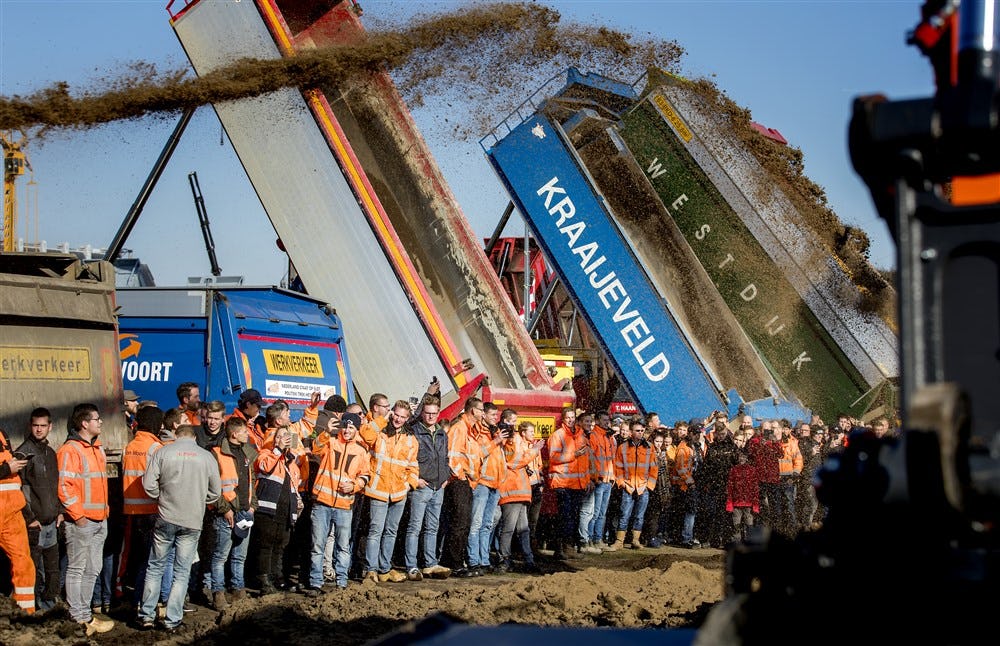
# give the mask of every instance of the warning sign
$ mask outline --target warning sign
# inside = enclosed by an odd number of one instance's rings
[[[271,374],[277,375],[300,376],[322,378],[324,375],[320,355],[313,353],[305,353],[271,350],[264,349],[263,353],[267,370]]]
[[[266,398],[271,399],[302,400],[308,401],[315,392],[320,392],[322,401],[337,393],[335,387],[330,384],[319,384],[265,379],[265,386]]]
[[[553,417],[540,417],[518,416],[518,423],[526,421],[533,423],[535,426],[535,437],[546,439],[554,432],[556,419]]]
[[[91,377],[90,351],[86,348],[78,347],[12,346],[0,346],[0,380],[32,380],[89,381]]]

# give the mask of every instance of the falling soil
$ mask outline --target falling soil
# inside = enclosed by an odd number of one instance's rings
[[[256,96],[287,87],[311,87],[336,85],[353,74],[378,69],[398,70],[403,97],[418,106],[427,94],[442,95],[461,87],[462,98],[478,98],[464,91],[471,86],[481,99],[503,95],[522,100],[524,88],[535,87],[549,75],[570,65],[586,66],[589,70],[635,78],[651,63],[674,70],[683,51],[675,42],[641,38],[606,28],[571,24],[560,25],[560,13],[540,5],[513,3],[473,5],[447,13],[426,14],[398,29],[370,30],[365,42],[300,52],[294,56],[273,60],[244,59],[195,79],[188,68],[163,71],[148,62],[134,62],[124,74],[100,81],[101,89],[75,90],[62,80],[26,96],[0,97],[0,129],[86,128],[106,122],[152,116],[167,117],[186,108]],[[504,109],[492,100],[480,105],[483,115],[498,113],[485,107]]]
[[[233,644],[259,645],[276,643],[354,645],[381,639],[410,623],[443,612],[455,621],[478,625],[518,624],[540,626],[671,629],[699,627],[712,606],[721,600],[723,552],[712,549],[694,551],[671,548],[586,555],[568,563],[542,562],[546,575],[490,575],[473,579],[428,580],[395,584],[349,583],[347,590],[329,592],[313,600],[294,593],[279,593],[232,603],[223,613],[201,608],[184,616],[185,631],[173,636],[160,631],[138,632],[120,622],[129,619],[129,610],[112,611],[111,617],[120,621],[110,633],[91,637],[92,643]],[[45,643],[52,646],[86,643],[82,630],[69,620],[64,608],[28,617],[11,604],[0,609],[0,643],[11,646]]]

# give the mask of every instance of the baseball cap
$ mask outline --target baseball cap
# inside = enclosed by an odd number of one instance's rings
[[[249,389],[240,393],[239,401],[239,405],[242,406],[246,404],[255,404],[259,406],[263,404],[263,400],[259,391],[255,389]]]
[[[623,416],[619,415],[614,415],[611,419],[611,423],[614,424],[622,424],[625,422],[625,418]]]
[[[354,427],[359,429],[362,424],[360,415],[353,413],[346,413],[342,415],[339,424],[339,428],[345,428],[350,425],[353,425]]]
[[[126,389],[123,393],[123,397],[124,401],[138,401],[140,398],[138,394],[134,390]]]
[[[691,420],[693,421],[689,422],[688,433],[699,433],[703,431],[703,424],[699,421]]]

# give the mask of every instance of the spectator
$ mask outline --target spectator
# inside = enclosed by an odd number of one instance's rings
[[[702,461],[702,455],[698,447],[702,429],[700,423],[694,422],[685,427],[685,434],[678,447],[673,470],[671,474],[672,499],[671,514],[679,519],[680,534],[679,543],[681,547],[696,549],[702,546],[694,537],[694,528],[698,505],[698,492],[696,482],[696,477]]]
[[[755,468],[750,464],[747,452],[741,450],[737,452],[737,464],[731,468],[727,478],[726,497],[726,510],[732,514],[731,518],[733,530],[730,543],[741,542],[747,538],[747,533],[754,524],[755,515],[759,512],[759,487]]]
[[[578,527],[582,502],[590,481],[590,447],[584,435],[582,428],[576,425],[576,412],[571,409],[566,409],[563,414],[562,423],[548,439],[549,468],[551,487],[555,491],[560,529],[554,556],[559,559],[576,557],[578,537]]]
[[[531,466],[538,454],[538,449],[523,439],[524,430],[516,434],[513,429],[506,426],[501,430],[502,446],[506,467],[505,478],[500,487],[501,525],[499,547],[500,562],[496,568],[499,573],[508,572],[511,567],[511,547],[513,535],[517,534],[521,550],[525,560],[524,571],[531,572],[538,572],[532,550],[527,510],[531,500]],[[534,425],[530,422],[521,422],[521,427],[532,426],[532,435]]]
[[[151,555],[143,590],[139,621],[142,628],[153,627],[157,601],[160,597],[161,578],[171,547],[175,550],[175,568],[163,625],[167,631],[177,631],[183,620],[183,610],[189,577],[203,523],[205,505],[214,503],[219,499],[221,488],[218,466],[211,454],[197,446],[195,427],[183,423],[176,431],[175,441],[157,450],[150,459],[148,467],[142,479],[143,488],[150,498],[157,500],[158,516],[153,532]]]
[[[94,617],[89,603],[102,562],[102,554],[108,528],[107,521],[109,514],[106,458],[99,440],[102,427],[102,419],[96,406],[88,403],[75,405],[71,418],[72,429],[66,441],[57,452],[59,467],[59,497],[64,509],[64,515],[70,522],[66,523],[65,535],[67,555],[65,590],[71,619],[85,626],[87,636],[110,631],[114,626],[114,621]]]
[[[227,434],[224,430],[225,416],[225,404],[217,399],[209,402],[205,403],[205,424],[196,427],[197,435],[197,442],[200,447],[210,451],[214,448],[220,445],[222,441],[226,439]]]
[[[275,584],[282,574],[282,554],[289,541],[291,529],[303,505],[299,492],[300,475],[295,454],[291,451],[292,433],[287,427],[277,429],[273,437],[273,444],[266,445],[258,454],[255,464],[255,471],[257,506],[254,516],[254,550],[257,575],[261,596],[278,592]],[[320,476],[317,476],[315,487],[320,487]],[[248,440],[250,427],[248,423]]]
[[[451,424],[448,433],[448,455],[451,477],[445,490],[444,509],[447,520],[447,529],[444,539],[441,561],[456,575],[462,577],[475,576],[479,573],[474,569],[465,567],[469,534],[471,527],[473,490],[478,476],[480,446],[471,439],[484,416],[484,406],[481,399],[471,396],[465,403],[463,412],[459,419]]]
[[[185,419],[184,423],[196,427],[201,425],[200,409],[201,407],[200,392],[200,388],[198,384],[194,382],[184,382],[179,385],[176,390],[176,394],[179,404],[179,408],[183,411]]]
[[[449,480],[450,475],[447,432],[437,423],[440,407],[439,399],[432,395],[425,395],[419,409],[419,419],[410,425],[410,432],[417,442],[417,456],[418,472],[415,486],[408,494],[410,513],[405,540],[405,564],[408,580],[419,581],[425,576],[436,578],[446,578],[451,574],[451,570],[438,564],[437,545],[440,514],[444,498],[444,489]],[[418,569],[418,546],[421,533],[423,534],[423,569]]]
[[[246,422],[249,440],[256,450],[261,451],[264,444],[264,430],[258,422],[258,417],[264,402],[260,392],[255,389],[249,389],[241,392],[238,400],[237,407],[231,415],[242,419]]]
[[[30,549],[25,519],[21,512],[26,506],[20,475],[28,465],[29,459],[14,456],[10,443],[4,432],[0,428],[0,548],[7,554],[11,564],[11,578],[14,589],[14,599],[17,606],[29,614],[35,612],[35,596],[36,572]],[[88,625],[88,635],[92,633]]]
[[[398,528],[406,504],[407,492],[418,486],[418,443],[414,437],[402,432],[411,414],[408,402],[400,400],[394,404],[386,425],[374,439],[370,449],[371,461],[370,470],[371,474],[364,491],[369,500],[370,518],[367,534],[365,557],[365,576],[381,582],[400,582],[406,580],[406,576],[392,568],[392,556],[395,546]]]
[[[580,526],[579,530],[582,544],[582,550],[591,553],[602,553],[608,546],[603,539],[608,506],[612,487],[615,480],[614,462],[615,448],[610,437],[609,430],[610,419],[606,413],[597,416],[605,425],[590,422],[595,419],[592,413],[586,413],[581,424],[590,446],[592,463],[590,473],[592,488],[588,490],[581,507]]]
[[[468,568],[478,575],[486,574],[490,567],[490,547],[494,526],[494,515],[497,510],[499,495],[499,486],[505,477],[507,468],[501,446],[505,439],[497,432],[497,425],[500,420],[500,409],[491,402],[484,402],[482,422],[471,429],[470,438],[474,450],[478,447],[478,454],[472,459],[479,462],[477,481],[473,493],[469,536],[467,550]]]
[[[620,549],[624,544],[626,532],[631,526],[632,534],[630,548],[641,549],[640,537],[645,511],[649,501],[649,491],[655,489],[657,480],[658,466],[652,446],[644,439],[645,423],[641,417],[635,417],[630,423],[631,439],[616,449],[614,465],[615,469],[616,485],[623,490],[621,512],[614,546]]]
[[[60,580],[58,531],[64,519],[58,495],[58,464],[55,452],[49,444],[48,438],[52,428],[51,413],[47,408],[36,408],[29,414],[29,432],[24,442],[15,451],[29,457],[26,465],[21,472],[22,490],[26,503],[22,511],[26,525],[31,557],[35,567],[35,607],[46,611],[52,608],[58,600],[60,592]]]
[[[731,535],[731,519],[725,511],[726,485],[730,470],[736,463],[737,446],[731,437],[725,421],[717,416],[713,423],[715,440],[708,446],[703,464],[698,477],[698,483],[700,510],[698,516],[704,539],[713,547],[721,548],[728,543]]]

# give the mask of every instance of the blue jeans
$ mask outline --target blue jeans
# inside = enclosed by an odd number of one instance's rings
[[[499,499],[499,490],[481,484],[473,490],[472,511],[467,553],[469,567],[486,566],[490,565],[489,551],[494,523],[494,515]]]
[[[631,524],[631,529],[635,532],[641,532],[645,513],[649,500],[649,493],[648,489],[644,488],[631,494],[623,490],[622,494],[621,511],[621,515],[618,525],[618,530],[621,531],[629,529],[629,521],[631,517],[635,517]]]
[[[249,536],[242,538],[234,537],[233,530],[223,516],[217,516],[213,521],[213,527],[216,534],[215,548],[211,557],[211,584],[210,589],[214,592],[225,590],[225,566],[228,559],[230,561],[231,577],[231,587],[235,590],[239,590],[245,587],[244,575],[246,558],[250,541]]]
[[[332,531],[335,539],[335,573],[337,586],[343,588],[347,586],[348,573],[351,562],[351,533],[353,509],[339,509],[317,502],[313,506],[311,515],[312,525],[312,542],[309,577],[309,585],[313,588],[321,588],[324,582],[323,571],[323,564],[326,542]]]
[[[391,568],[391,561],[396,541],[398,526],[406,504],[405,498],[396,502],[385,502],[369,498],[370,520],[366,548],[366,571],[374,570],[380,573],[387,573]]]
[[[156,523],[152,538],[153,542],[149,565],[147,571],[139,614],[140,619],[151,620],[155,618],[156,604],[160,597],[161,580],[172,547],[175,551],[174,564],[174,575],[168,598],[164,624],[169,628],[179,625],[183,619],[183,609],[191,567],[195,557],[202,528],[193,529],[179,526],[159,518]]]
[[[419,539],[422,528],[424,537],[423,546],[423,558],[425,567],[432,567],[438,564],[437,549],[437,538],[441,511],[444,498],[444,488],[433,489],[426,486],[409,492],[410,516],[404,543],[405,553],[405,567],[409,570],[417,568],[417,552]]]
[[[579,489],[555,488],[557,503],[558,515],[560,526],[559,539],[566,544],[575,546],[578,541],[578,531],[581,505],[586,491]]]
[[[603,540],[608,508],[613,483],[607,482],[596,483],[594,495],[594,515],[589,528],[591,542],[598,543]]]

